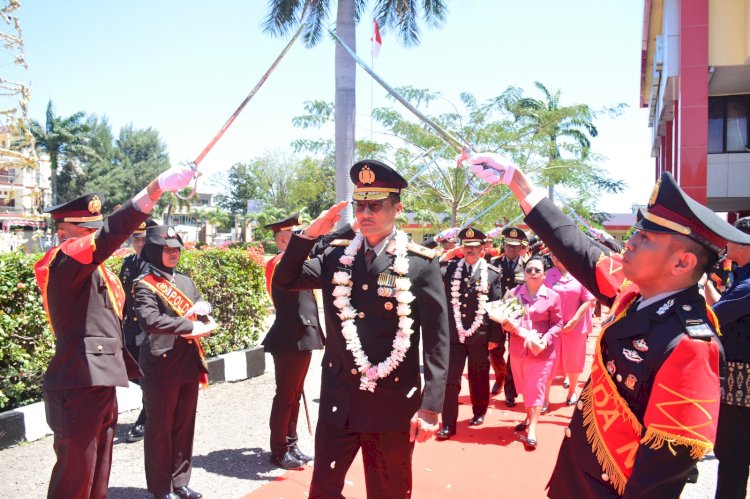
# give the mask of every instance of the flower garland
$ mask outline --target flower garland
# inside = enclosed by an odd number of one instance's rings
[[[472,336],[483,323],[486,311],[484,306],[488,299],[488,276],[486,260],[480,258],[479,263],[480,276],[476,286],[478,294],[477,300],[478,302],[474,320],[471,326],[467,329],[464,328],[461,315],[459,298],[462,272],[465,265],[465,259],[461,259],[457,266],[453,275],[451,290],[451,302],[453,309],[453,314],[455,321],[460,343],[464,343],[466,338]]]
[[[392,344],[392,349],[388,357],[376,365],[372,365],[361,344],[356,323],[357,311],[350,302],[352,288],[351,273],[345,270],[335,272],[332,279],[335,286],[333,290],[334,304],[339,310],[338,316],[341,320],[341,330],[346,342],[347,350],[351,351],[360,374],[360,390],[368,390],[374,392],[378,380],[386,377],[399,366],[410,346],[410,337],[413,333],[413,319],[409,317],[411,310],[410,304],[416,297],[410,292],[411,282],[407,275],[409,267],[407,252],[408,236],[402,231],[397,231],[395,237],[395,259],[391,269],[399,275],[395,281],[398,323],[398,330]],[[360,249],[365,236],[358,232],[338,261],[345,267],[349,267],[353,264],[356,254]]]

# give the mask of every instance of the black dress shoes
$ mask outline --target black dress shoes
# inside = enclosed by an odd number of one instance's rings
[[[169,493],[159,496],[158,497],[154,496],[156,499],[179,499],[179,496],[176,494],[172,492],[169,492]]]
[[[499,383],[496,381],[495,381],[492,387],[491,392],[492,395],[497,395],[500,391],[501,387]]]
[[[181,487],[174,488],[174,493],[182,499],[199,499],[203,497],[202,494],[186,486]]]
[[[475,415],[471,420],[469,424],[471,426],[477,426],[483,424],[484,420],[484,415]]]
[[[444,425],[436,434],[436,440],[445,440],[449,439],[456,434],[456,429],[448,425]]]
[[[144,438],[145,430],[145,425],[142,423],[137,423],[132,426],[128,432],[126,438],[126,442],[131,443],[139,441]]]
[[[271,462],[275,465],[281,468],[288,470],[302,469],[305,463],[299,460],[295,457],[288,451],[284,455],[280,457],[273,455],[271,457]]]
[[[515,406],[516,404],[515,399],[511,398],[505,400],[505,405],[510,408],[516,407]]]
[[[306,454],[302,452],[296,444],[289,449],[289,454],[290,454],[299,461],[305,463],[313,461],[313,457]]]

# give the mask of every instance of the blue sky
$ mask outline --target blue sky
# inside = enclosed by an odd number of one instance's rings
[[[267,9],[265,1],[145,1],[113,2],[70,0],[64,2],[23,0],[20,12],[29,70],[18,76],[32,85],[30,116],[43,122],[47,102],[52,99],[57,115],[68,116],[79,111],[107,117],[116,135],[122,125],[156,129],[164,140],[173,163],[194,159],[233,112],[285,45],[286,40],[268,37],[259,28]],[[423,29],[420,46],[404,49],[393,34],[383,31],[383,47],[374,68],[392,86],[408,85],[440,92],[445,98],[442,105],[460,104],[459,93],[469,91],[481,101],[498,95],[513,84],[538,97],[532,84],[538,80],[553,90],[560,89],[562,105],[584,103],[596,108],[624,103],[629,106],[622,117],[598,120],[599,136],[594,142],[594,151],[607,157],[602,165],[630,185],[624,194],[602,198],[599,208],[615,212],[629,211],[632,203],[645,203],[653,183],[653,160],[650,156],[647,111],[639,108],[639,93],[642,2],[631,0],[579,0],[571,3],[554,0],[503,1],[499,0],[448,0],[449,12],[443,29]],[[303,114],[303,102],[316,99],[334,101],[334,42],[327,37],[313,50],[297,43],[200,167],[210,175],[269,151],[285,151],[293,138],[321,136],[320,130],[307,133],[291,126],[292,117]],[[372,105],[401,106],[385,99],[385,93],[365,72],[358,69],[357,137],[371,136],[369,112]],[[372,16],[367,14],[357,29],[358,52],[369,61]],[[440,101],[426,112],[439,112]]]

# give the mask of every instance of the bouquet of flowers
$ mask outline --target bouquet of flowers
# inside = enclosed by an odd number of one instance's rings
[[[515,295],[508,293],[504,298],[499,300],[486,302],[484,306],[489,318],[501,324],[505,325],[509,322],[515,324],[525,313],[525,308]]]
[[[508,293],[503,299],[485,303],[485,307],[489,318],[503,325],[504,329],[518,336],[524,340],[524,347],[529,349],[535,355],[541,353],[547,346],[535,329],[530,329],[521,326],[522,319],[526,314],[525,308],[515,295]]]

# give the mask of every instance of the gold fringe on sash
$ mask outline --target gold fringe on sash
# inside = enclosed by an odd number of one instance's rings
[[[649,427],[641,441],[641,444],[648,445],[652,449],[659,449],[666,443],[670,451],[673,455],[677,455],[672,446],[674,444],[682,445],[689,448],[691,457],[696,460],[700,459],[707,453],[713,451],[713,445],[709,442],[699,440],[672,434],[667,432]]]

